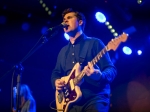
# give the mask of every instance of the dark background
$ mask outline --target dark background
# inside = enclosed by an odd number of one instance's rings
[[[150,6],[150,0],[141,0],[144,2],[138,5],[137,0],[43,0],[43,1],[52,13],[51,16],[47,13],[38,0],[1,0],[0,3],[0,112],[6,112],[10,111],[11,103],[11,89],[12,77],[14,69],[10,69],[14,66],[19,63],[37,42],[42,35],[42,28],[49,28],[57,25],[62,22],[61,13],[66,8],[71,7],[84,13],[86,17],[87,21],[85,32],[88,36],[94,36],[101,39],[106,45],[114,36],[110,31],[105,24],[98,22],[95,18],[95,13],[99,11],[103,12],[106,16],[107,19],[116,31],[119,34],[131,27],[134,27],[136,30],[130,34],[126,43],[122,43],[116,51],[110,51],[109,53],[118,71],[118,75],[112,83],[111,87],[112,89],[111,95],[111,99],[110,112],[149,112],[150,110],[149,103],[150,105],[150,72],[149,68],[150,58]],[[49,39],[49,36],[47,36],[49,41],[41,47],[34,53],[28,58],[23,61],[22,66],[25,68],[22,74],[21,83],[25,83],[29,86],[36,101],[37,107],[37,112],[41,112],[52,111],[49,106],[50,102],[55,99],[55,90],[51,87],[50,76],[52,71],[55,66],[56,60],[58,53],[62,47],[69,42],[64,38],[62,28],[59,33],[54,37]],[[123,45],[130,46],[133,51],[131,55],[125,55],[122,50]],[[136,51],[140,48],[143,52],[142,55],[138,56]],[[17,74],[15,74],[14,79],[13,85],[16,85]],[[42,41],[38,42],[42,44]]]

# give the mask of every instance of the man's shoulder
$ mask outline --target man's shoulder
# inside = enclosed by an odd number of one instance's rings
[[[87,37],[87,42],[88,40],[90,44],[93,45],[102,45],[103,47],[104,44],[102,40],[96,37]]]
[[[94,37],[87,37],[87,40],[95,42],[93,41],[102,41],[98,38]]]

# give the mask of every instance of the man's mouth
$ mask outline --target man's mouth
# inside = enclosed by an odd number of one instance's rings
[[[69,25],[68,24],[65,28],[67,31],[69,26]]]

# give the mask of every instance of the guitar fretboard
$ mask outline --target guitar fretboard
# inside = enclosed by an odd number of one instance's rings
[[[108,50],[106,45],[92,60],[90,63],[92,64],[93,67],[101,58]],[[75,85],[79,83],[81,81],[85,74],[84,70],[83,69],[80,73],[80,75],[79,73],[75,79],[74,77],[74,83]]]

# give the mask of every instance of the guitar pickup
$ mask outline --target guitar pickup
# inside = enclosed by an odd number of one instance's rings
[[[58,98],[58,102],[61,103],[63,99],[63,94],[61,93],[59,93],[57,97]]]

